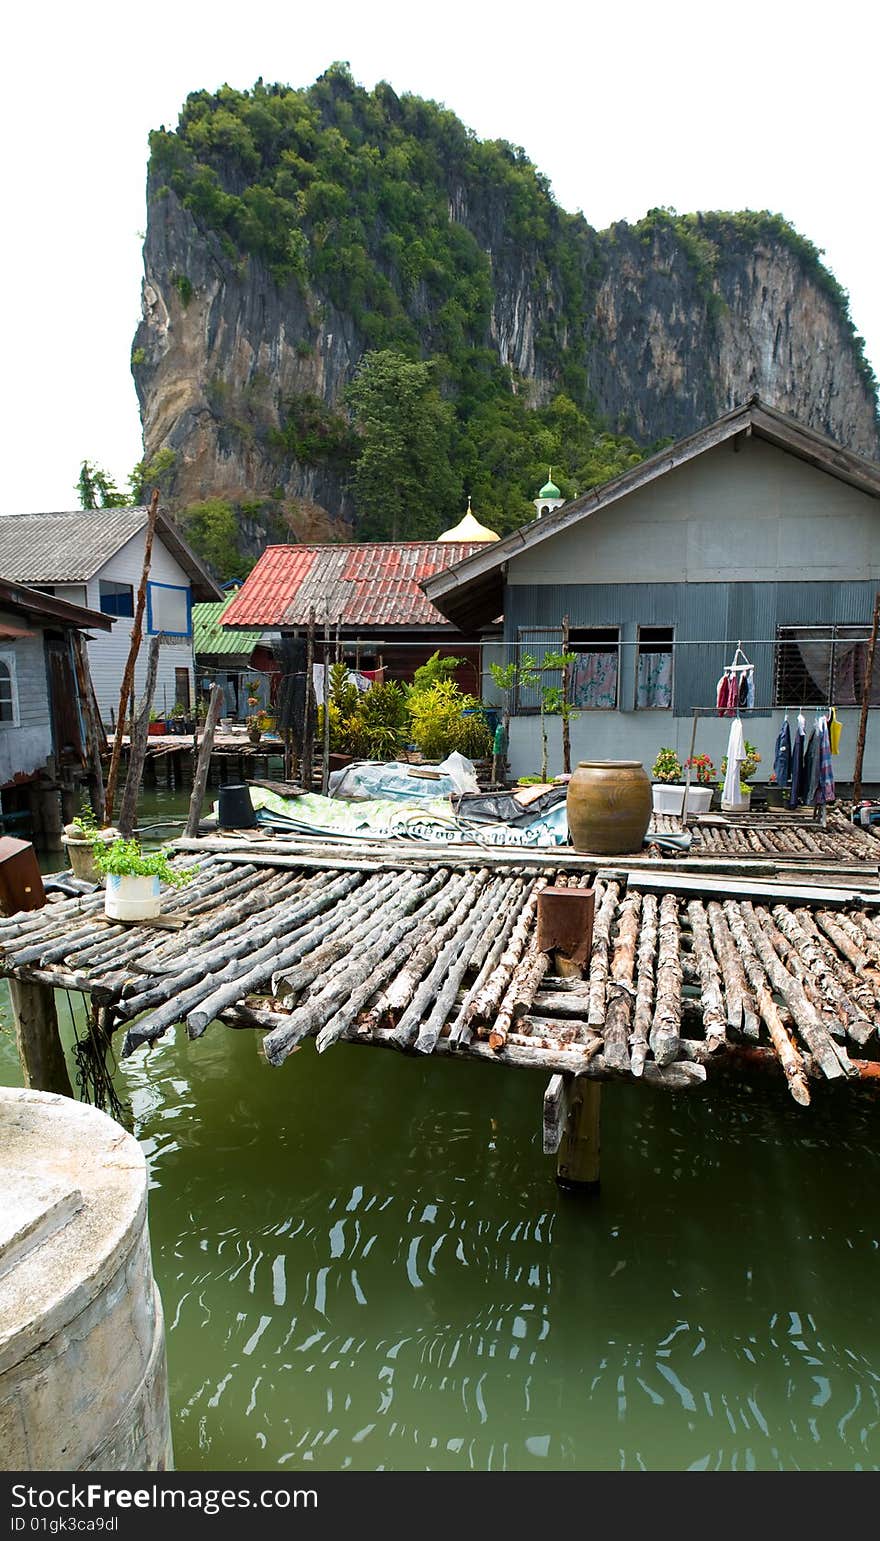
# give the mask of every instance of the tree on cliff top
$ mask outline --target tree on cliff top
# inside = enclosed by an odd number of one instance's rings
[[[433,365],[429,362],[414,362],[390,350],[365,353],[345,397],[352,408],[361,446],[353,478],[360,536],[367,539],[434,539],[461,500],[461,482],[451,462],[455,422],[453,409],[442,400],[433,382]]]

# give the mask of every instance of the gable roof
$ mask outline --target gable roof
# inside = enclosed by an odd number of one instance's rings
[[[23,583],[80,583],[89,581],[111,557],[146,526],[148,509],[144,506],[48,513],[9,514],[0,516],[0,572]],[[168,514],[159,511],[155,532],[189,577],[194,600],[217,600],[222,593]]]
[[[589,491],[511,533],[493,545],[481,547],[453,567],[424,580],[423,589],[436,608],[457,625],[470,628],[502,613],[505,563],[589,517],[596,510],[604,508],[720,444],[743,433],[752,434],[876,498],[880,498],[880,464],[851,451],[753,396],[746,404],[731,411],[708,426],[657,453],[608,482]]]
[[[268,546],[223,617],[223,628],[307,626],[311,608],[319,626],[327,612],[333,624],[346,628],[424,628],[449,630],[449,623],[423,594],[421,582],[484,547],[473,542],[414,542]]]
[[[221,619],[235,600],[239,591],[232,590],[220,601],[195,604],[192,611],[193,633],[193,649],[196,657],[220,657],[241,660],[246,664],[254,648],[260,644],[261,631],[231,631],[221,626]]]
[[[0,608],[26,617],[43,626],[85,630],[96,629],[108,631],[112,629],[114,618],[51,595],[44,594],[25,585],[11,581],[6,578],[0,578]],[[21,635],[26,636],[31,634],[22,630]]]

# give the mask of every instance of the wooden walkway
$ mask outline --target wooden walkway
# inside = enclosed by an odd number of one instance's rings
[[[121,1032],[123,1056],[151,1043],[177,1023],[196,1039],[215,1021],[260,1031],[266,1060],[278,1066],[310,1036],[322,1052],[341,1041],[549,1072],[570,1086],[572,1078],[631,1081],[676,1089],[698,1088],[715,1068],[774,1068],[803,1106],[817,1081],[880,1085],[880,912],[876,895],[755,884],[744,894],[723,879],[697,893],[687,876],[596,868],[583,858],[540,854],[406,851],[310,853],[297,842],[269,842],[272,850],[214,838],[175,858],[182,866],[197,860],[198,870],[187,886],[169,893],[159,922],[125,926],[103,917],[103,891],[0,920],[0,973],[33,985],[80,991],[91,1001],[103,1033]],[[596,888],[592,952],[582,978],[562,977],[555,955],[537,950],[538,894],[549,884]]]

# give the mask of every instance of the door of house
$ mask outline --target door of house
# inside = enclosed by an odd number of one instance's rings
[[[59,760],[82,760],[84,756],[83,741],[76,676],[67,639],[46,637],[46,648],[52,730],[54,751]]]

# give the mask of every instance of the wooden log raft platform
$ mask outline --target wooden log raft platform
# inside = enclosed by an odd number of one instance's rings
[[[0,974],[22,981],[82,992],[100,1013],[104,1033],[121,1032],[123,1057],[155,1041],[176,1023],[198,1039],[213,1021],[260,1031],[266,1059],[279,1066],[311,1036],[321,1053],[340,1040],[424,1055],[437,1053],[559,1075],[570,1091],[572,1078],[641,1082],[677,1090],[698,1088],[716,1070],[776,1069],[799,1104],[806,1105],[817,1082],[880,1086],[880,911],[868,896],[799,896],[765,884],[744,895],[739,884],[694,891],[693,880],[671,874],[660,889],[656,875],[596,870],[580,858],[521,852],[513,864],[496,852],[456,853],[456,859],[308,854],[289,841],[287,857],[272,850],[241,850],[234,841],[180,841],[199,850],[196,871],[186,886],[170,892],[158,921],[124,925],[104,918],[102,890],[0,920]],[[593,887],[595,916],[590,955],[579,978],[537,946],[537,909],[546,885]],[[564,1104],[554,1093],[544,1119],[553,1127],[552,1106]],[[182,867],[194,860],[186,850],[174,859]]]

